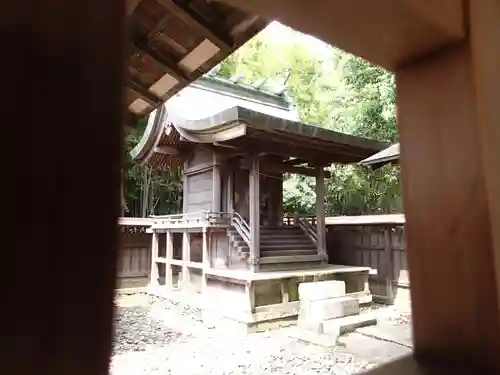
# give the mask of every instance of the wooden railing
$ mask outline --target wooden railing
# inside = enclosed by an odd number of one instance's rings
[[[283,217],[282,221],[283,225],[288,226],[294,226],[298,225],[298,221],[300,217],[301,218],[307,220],[312,226],[316,225],[316,216],[307,216],[291,215],[287,215]]]
[[[250,247],[250,228],[248,223],[243,219],[239,213],[235,212],[232,213],[231,223],[232,225],[248,246]]]
[[[218,212],[201,211],[199,212],[189,213],[157,216],[151,216],[152,224],[151,229],[165,228],[190,228],[210,226],[228,226],[231,221],[231,213]]]
[[[316,226],[312,223],[313,221],[306,217],[300,217],[296,220],[298,225],[302,230],[311,240],[314,244],[317,244],[317,230]]]

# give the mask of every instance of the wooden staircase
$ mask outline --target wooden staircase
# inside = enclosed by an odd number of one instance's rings
[[[266,271],[289,270],[307,268],[322,265],[322,258],[318,253],[316,245],[309,236],[307,236],[299,226],[261,226],[260,231],[260,271]],[[228,234],[231,244],[236,250],[239,255],[243,257],[249,254],[249,249],[248,242],[240,234],[242,231],[233,226],[228,229]]]

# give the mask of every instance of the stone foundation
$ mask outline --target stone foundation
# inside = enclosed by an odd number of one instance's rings
[[[309,282],[300,284],[299,289],[300,306],[297,329],[292,332],[292,336],[301,340],[324,346],[335,346],[340,335],[365,325],[376,324],[376,319],[370,314],[364,314],[360,315],[360,303],[358,299],[352,296],[346,295],[346,282],[332,280],[331,281]]]

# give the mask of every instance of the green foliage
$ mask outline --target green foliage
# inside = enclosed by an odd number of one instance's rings
[[[132,160],[130,152],[139,141],[145,129],[146,120],[141,120],[135,129],[128,129],[125,136],[125,145],[124,149],[125,153],[123,162],[122,193],[122,202],[123,216],[144,217],[154,214],[168,214],[180,212],[182,205],[182,190],[181,175],[179,169],[169,169],[161,171],[155,170],[146,165],[141,165]]]
[[[267,78],[266,86],[283,84],[288,71],[292,72],[287,82],[288,94],[296,104],[301,121],[307,123],[351,134],[372,138],[392,143],[398,140],[395,112],[395,92],[394,75],[365,61],[307,37],[289,28],[275,24],[251,40],[222,63],[218,74],[223,77],[242,76],[241,82],[252,83]],[[350,215],[372,213],[401,212],[402,208],[398,169],[388,165],[374,172],[357,165],[336,165],[331,167],[331,177],[326,182],[326,206],[329,215]],[[127,132],[123,172],[123,194],[129,216],[145,216],[152,213],[163,214],[179,212],[182,206],[181,197],[182,185],[179,170],[153,171],[148,167],[137,165],[130,159],[129,152],[139,140],[145,126],[144,121],[136,129]],[[314,179],[301,176],[286,176],[284,183],[284,204],[286,213],[315,214]]]
[[[238,51],[223,62],[219,74],[228,77],[235,75],[244,75],[243,81],[249,83],[255,82],[263,76],[278,81],[287,69],[291,69],[291,76],[287,83],[289,94],[297,105],[301,121],[311,124],[351,134],[393,143],[398,139],[395,112],[395,86],[393,74],[362,59],[325,45],[317,44],[311,48],[311,40],[288,28],[283,27],[278,31],[282,34],[280,39],[266,30],[254,38]],[[358,165],[342,166],[338,165],[331,168],[332,177],[326,181],[327,195],[327,209],[330,215],[339,215],[396,212],[402,212],[401,192],[399,181],[399,169],[388,166],[374,172]],[[309,178],[288,176],[284,183],[284,197],[285,211],[289,213],[314,214],[314,181]],[[321,51],[321,60],[317,55]]]

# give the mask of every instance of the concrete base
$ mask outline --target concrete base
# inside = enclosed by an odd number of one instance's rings
[[[371,313],[366,313],[358,315],[350,316],[330,320],[320,323],[322,325],[315,330],[298,327],[292,330],[291,329],[290,337],[294,338],[317,345],[328,347],[332,347],[336,345],[340,336],[347,333],[352,332],[359,328],[371,325],[375,325],[377,321],[376,317]]]
[[[191,304],[193,292],[199,291],[195,300],[201,301],[203,313],[207,321],[212,321],[218,325],[227,325],[229,330],[248,332],[263,331],[274,328],[296,324],[300,306],[298,288],[301,283],[310,281],[327,280],[348,280],[345,285],[350,287],[351,292],[345,295],[354,298],[361,304],[366,304],[371,302],[372,297],[369,290],[365,289],[363,280],[368,279],[369,268],[344,266],[327,265],[321,268],[300,270],[252,273],[248,271],[211,269],[206,271],[207,280],[204,288],[195,288],[178,283],[179,288],[175,291],[167,289],[162,283],[160,277],[160,285],[154,288],[153,294],[158,294],[170,298],[173,294]],[[195,282],[196,286],[201,285],[201,280],[191,276],[188,282]],[[354,285],[349,284],[352,279]],[[185,294],[186,298],[181,297]]]

